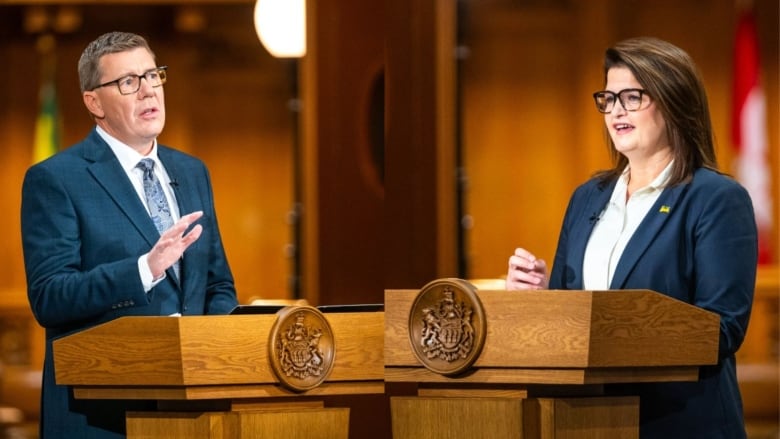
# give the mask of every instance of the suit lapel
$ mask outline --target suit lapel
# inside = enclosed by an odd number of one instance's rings
[[[646,250],[674,212],[680,197],[689,185],[682,184],[675,187],[665,189],[648,212],[627,244],[618,263],[609,289],[620,289],[624,288],[626,280]]]
[[[112,199],[119,209],[123,212],[138,231],[150,245],[154,245],[159,238],[159,234],[153,224],[146,209],[128,179],[123,169],[108,145],[103,141],[94,129],[89,138],[89,147],[85,151],[84,158],[93,163],[87,168],[98,183]]]

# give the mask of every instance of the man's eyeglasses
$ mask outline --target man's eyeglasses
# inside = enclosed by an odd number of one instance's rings
[[[613,109],[616,101],[620,101],[621,106],[627,111],[636,111],[641,109],[644,101],[643,97],[647,94],[643,89],[625,89],[616,93],[609,91],[600,91],[593,94],[596,106],[599,112],[604,113],[610,113]]]
[[[140,88],[142,78],[146,80],[148,84],[154,87],[158,87],[166,83],[167,77],[167,66],[161,66],[148,71],[141,75],[128,75],[121,78],[103,83],[93,88],[92,90],[114,84],[116,84],[119,90],[120,94],[125,95],[136,93]]]

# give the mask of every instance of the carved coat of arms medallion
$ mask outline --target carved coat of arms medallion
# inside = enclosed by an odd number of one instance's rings
[[[328,321],[318,309],[308,306],[291,306],[280,310],[271,331],[268,345],[270,362],[273,370],[283,386],[295,391],[306,391],[318,386],[328,377],[334,363],[335,357],[334,337]]]
[[[483,346],[486,333],[486,322],[483,308],[476,292],[476,287],[464,280],[447,278],[432,281],[422,288],[413,302],[409,316],[409,335],[413,353],[426,368],[436,373],[449,376],[458,375],[469,369],[479,356]]]

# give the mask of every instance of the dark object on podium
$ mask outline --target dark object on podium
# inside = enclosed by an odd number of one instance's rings
[[[315,308],[324,313],[340,313],[363,312],[380,312],[384,311],[384,304],[353,304],[331,305],[322,305]],[[274,314],[286,306],[284,305],[253,305],[238,305],[231,311],[230,315],[259,315]]]

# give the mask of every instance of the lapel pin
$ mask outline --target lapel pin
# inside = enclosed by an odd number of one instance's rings
[[[670,213],[670,206],[666,205],[662,205],[659,210],[660,213]]]

